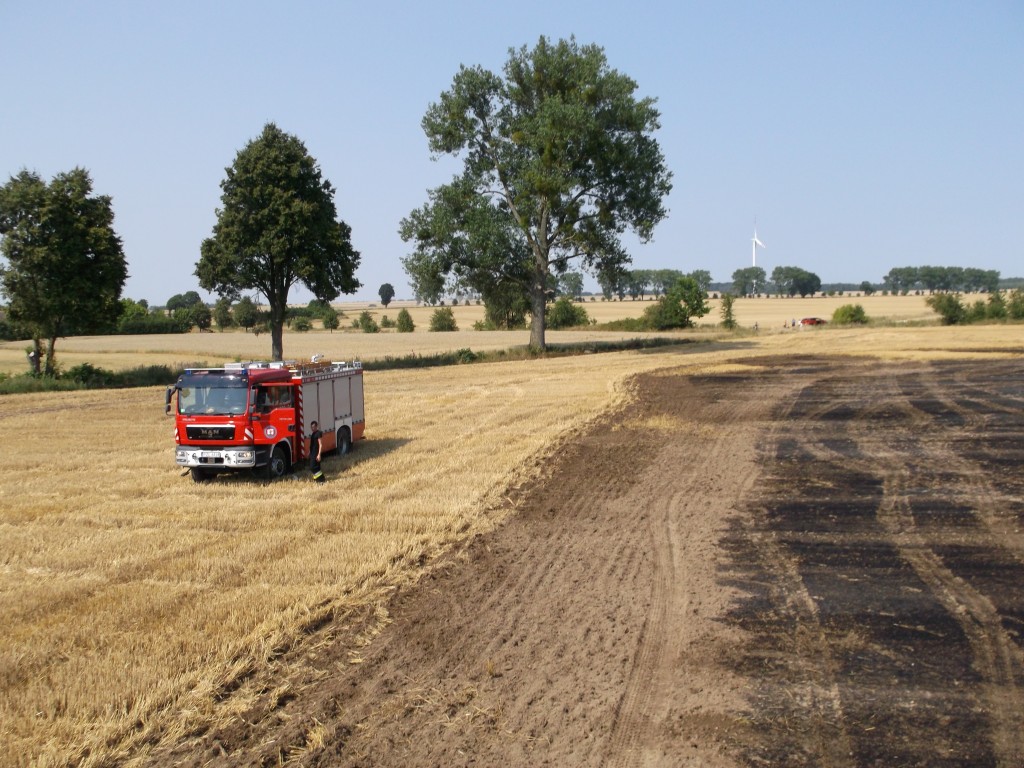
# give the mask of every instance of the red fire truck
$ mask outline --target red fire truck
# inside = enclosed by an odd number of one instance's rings
[[[363,371],[360,363],[324,363],[251,362],[228,364],[221,368],[188,368],[166,392],[165,413],[175,415],[176,463],[190,469],[192,478],[199,483],[225,471],[254,469],[270,479],[279,478],[308,456],[311,423],[316,420],[323,434],[323,450],[347,454],[364,433]]]

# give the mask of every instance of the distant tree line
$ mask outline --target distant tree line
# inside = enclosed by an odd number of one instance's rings
[[[995,292],[1000,286],[1000,273],[996,270],[985,270],[978,268],[920,266],[894,268],[884,277],[883,282],[887,289],[896,293],[904,294],[917,290],[925,290],[930,293],[941,292]]]

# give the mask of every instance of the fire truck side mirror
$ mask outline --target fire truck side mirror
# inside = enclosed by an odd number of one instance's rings
[[[175,387],[172,386],[168,386],[165,397],[165,415],[171,415],[171,400]]]

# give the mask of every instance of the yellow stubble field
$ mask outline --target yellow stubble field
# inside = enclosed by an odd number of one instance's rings
[[[766,333],[647,351],[366,374],[367,438],[351,456],[326,460],[327,485],[309,483],[304,472],[271,485],[239,477],[196,486],[174,466],[171,421],[163,415],[163,389],[10,396],[0,398],[0,492],[0,626],[0,743],[19,765],[95,765],[141,758],[157,736],[173,737],[245,711],[247,681],[270,668],[322,618],[375,610],[384,622],[386,599],[394,588],[415,579],[439,552],[501,522],[503,490],[538,472],[562,443],[627,394],[631,374],[670,366],[700,373],[742,365],[745,358],[762,355],[841,354],[920,358],[1021,354],[1024,326],[1008,326],[830,329]],[[129,354],[151,363],[208,356],[210,350],[147,350],[142,336]],[[228,338],[245,341],[243,334],[193,334],[186,341]],[[286,353],[316,335],[286,335]]]

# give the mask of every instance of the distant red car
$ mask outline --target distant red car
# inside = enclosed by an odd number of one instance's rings
[[[822,325],[828,322],[822,318],[812,317],[800,319],[800,326],[818,325]]]

